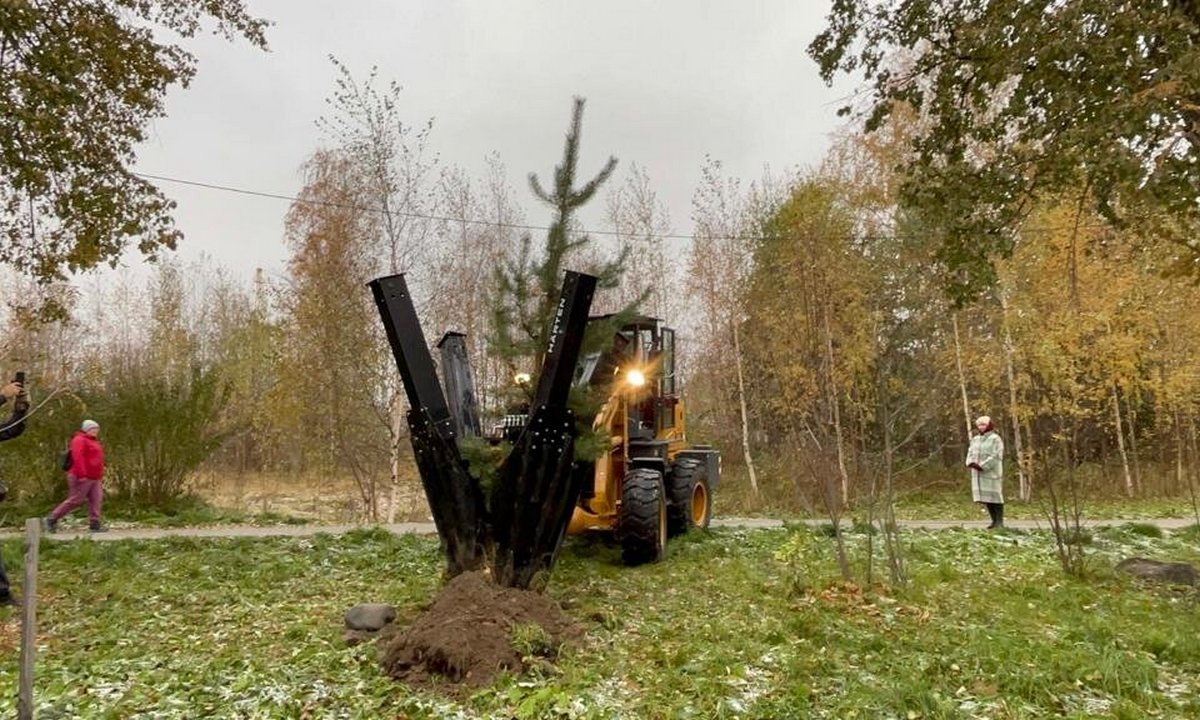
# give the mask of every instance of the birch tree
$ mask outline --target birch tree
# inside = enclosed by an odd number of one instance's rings
[[[292,418],[293,443],[304,452],[296,459],[314,461],[321,472],[349,471],[356,481],[363,514],[370,520],[381,519],[377,472],[389,453],[388,389],[382,380],[388,356],[376,341],[377,314],[369,294],[360,290],[374,271],[372,248],[374,220],[363,206],[370,190],[352,161],[330,150],[317,153],[305,166],[306,185],[287,217],[287,236],[292,253],[288,266],[289,282],[281,302],[287,321],[281,382],[273,389],[276,410]]]
[[[666,238],[672,231],[668,210],[653,188],[649,176],[643,167],[632,164],[624,182],[608,194],[605,213],[607,224],[614,231],[618,255],[627,256],[624,280],[617,289],[619,305],[639,304],[647,314],[670,323],[678,323],[681,312],[679,277],[679,263]]]
[[[411,274],[409,285],[428,291],[428,252],[435,228],[439,159],[429,146],[433,119],[415,124],[406,121],[402,112],[401,87],[394,81],[380,89],[377,69],[373,68],[364,81],[357,80],[346,66],[331,57],[338,74],[334,93],[328,100],[332,110],[318,122],[364,183],[360,201],[372,211],[371,244],[376,253],[375,274]],[[394,372],[389,374],[390,470],[386,516],[389,522],[395,522],[406,445],[405,398]],[[381,349],[387,345],[382,330],[377,328],[373,344]]]
[[[706,339],[703,349],[698,349],[695,357],[696,369],[690,381],[689,398],[699,401],[693,404],[693,418],[712,427],[740,427],[739,443],[751,490],[756,499],[760,493],[751,440],[751,414],[748,406],[746,376],[741,327],[745,323],[746,299],[742,290],[752,271],[753,238],[758,229],[750,222],[747,199],[739,181],[724,176],[722,163],[708,157],[701,170],[701,181],[692,201],[694,227],[688,266],[688,294],[697,309],[693,334]]]

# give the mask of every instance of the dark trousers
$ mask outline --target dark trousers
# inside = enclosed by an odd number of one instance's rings
[[[987,509],[992,522],[989,527],[993,528],[998,527],[1003,527],[1004,505],[1003,503],[984,503]]]
[[[3,558],[0,556],[0,602],[11,597],[11,590],[7,575],[4,567]]]

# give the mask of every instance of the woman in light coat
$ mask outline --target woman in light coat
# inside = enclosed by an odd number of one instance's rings
[[[985,505],[991,518],[990,529],[1003,527],[1004,503],[1002,487],[1003,483],[1003,461],[1004,443],[994,428],[990,416],[981,416],[976,421],[977,435],[971,439],[965,464],[970,470],[973,501]]]

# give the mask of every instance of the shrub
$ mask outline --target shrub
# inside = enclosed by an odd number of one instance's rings
[[[175,377],[147,372],[136,368],[115,374],[96,401],[95,419],[101,423],[109,467],[109,489],[115,494],[136,503],[154,507],[168,504],[184,495],[187,476],[215,451],[229,434],[228,428],[221,428],[220,420],[230,398],[230,388],[215,369],[194,368]]]

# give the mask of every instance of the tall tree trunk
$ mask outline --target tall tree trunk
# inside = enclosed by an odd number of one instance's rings
[[[965,437],[966,443],[970,444],[972,425],[964,369],[962,359],[960,336],[957,318],[958,314],[956,312],[951,315],[954,335],[956,364],[964,415],[965,431]]]
[[[895,499],[894,476],[895,449],[893,435],[894,417],[890,407],[889,396],[887,390],[887,378],[881,362],[877,365],[877,381],[881,414],[884,449],[884,459],[883,472],[884,482],[883,523],[884,539],[890,578],[894,585],[904,585],[907,580],[899,534],[895,516]]]
[[[1197,430],[1195,416],[1188,416],[1186,429],[1177,407],[1173,414],[1176,427],[1175,432],[1176,436],[1177,470],[1182,481],[1186,483],[1186,488],[1191,502],[1193,514],[1197,526],[1200,526],[1200,498],[1197,485]]]
[[[394,395],[391,405],[390,430],[390,470],[387,509],[387,523],[392,524],[396,522],[397,508],[399,497],[399,480],[401,460],[401,446],[403,429],[406,425],[405,406],[402,394],[397,390]]]
[[[1194,415],[1188,420],[1188,424],[1192,430],[1192,450],[1188,458],[1188,485],[1189,491],[1192,495],[1192,509],[1195,515],[1196,523],[1200,527],[1200,500],[1196,499],[1196,493],[1200,488],[1196,487],[1200,482],[1200,451],[1196,446],[1196,420]]]
[[[1191,416],[1189,420],[1190,428],[1190,457],[1188,465],[1187,480],[1193,507],[1193,513],[1197,526],[1200,526],[1200,500],[1197,496],[1197,476],[1200,469],[1197,465],[1200,455],[1197,451],[1197,430],[1195,417]]]
[[[1009,393],[1009,411],[1013,433],[1014,449],[1016,454],[1019,483],[1019,498],[1023,501],[1028,501],[1030,497],[1030,488],[1031,478],[1027,472],[1027,463],[1023,448],[1022,435],[1020,427],[1020,417],[1013,359],[1014,354],[1014,346],[1008,322],[1007,301],[1001,292],[1001,303],[1004,326],[1004,347],[1006,366],[1006,371]]]
[[[1185,475],[1184,456],[1185,450],[1179,410],[1176,407],[1173,411],[1173,426],[1175,441],[1175,468],[1176,492],[1185,486]]]
[[[845,460],[840,413],[840,407],[839,395],[834,377],[834,361],[831,326],[829,318],[828,302],[823,305],[823,316],[825,336],[827,370],[828,374],[827,383],[835,433],[836,453],[841,485],[841,500],[844,506],[849,503],[849,480]]]
[[[1133,497],[1135,490],[1134,482],[1126,449],[1119,399],[1118,388],[1115,381],[1112,385],[1112,399],[1118,447],[1123,466],[1125,491],[1128,497]]]
[[[1030,498],[1032,498],[1033,477],[1040,477],[1043,484],[1046,482],[1046,477],[1039,474],[1035,475],[1034,468],[1038,467],[1036,463],[1037,454],[1031,421],[1027,417],[1023,423],[1024,436],[1025,440],[1025,453],[1029,469],[1028,473]]]
[[[736,374],[737,378],[743,455],[747,470],[752,491],[755,498],[759,498],[759,490],[756,473],[750,449],[748,414],[745,389],[743,365],[738,326],[738,322],[735,318],[731,322],[734,345]]]
[[[1128,421],[1129,447],[1132,464],[1134,484],[1145,492],[1145,487],[1141,473],[1140,462],[1137,439],[1137,418],[1133,403],[1126,397],[1125,407],[1126,409],[1126,417]]]

